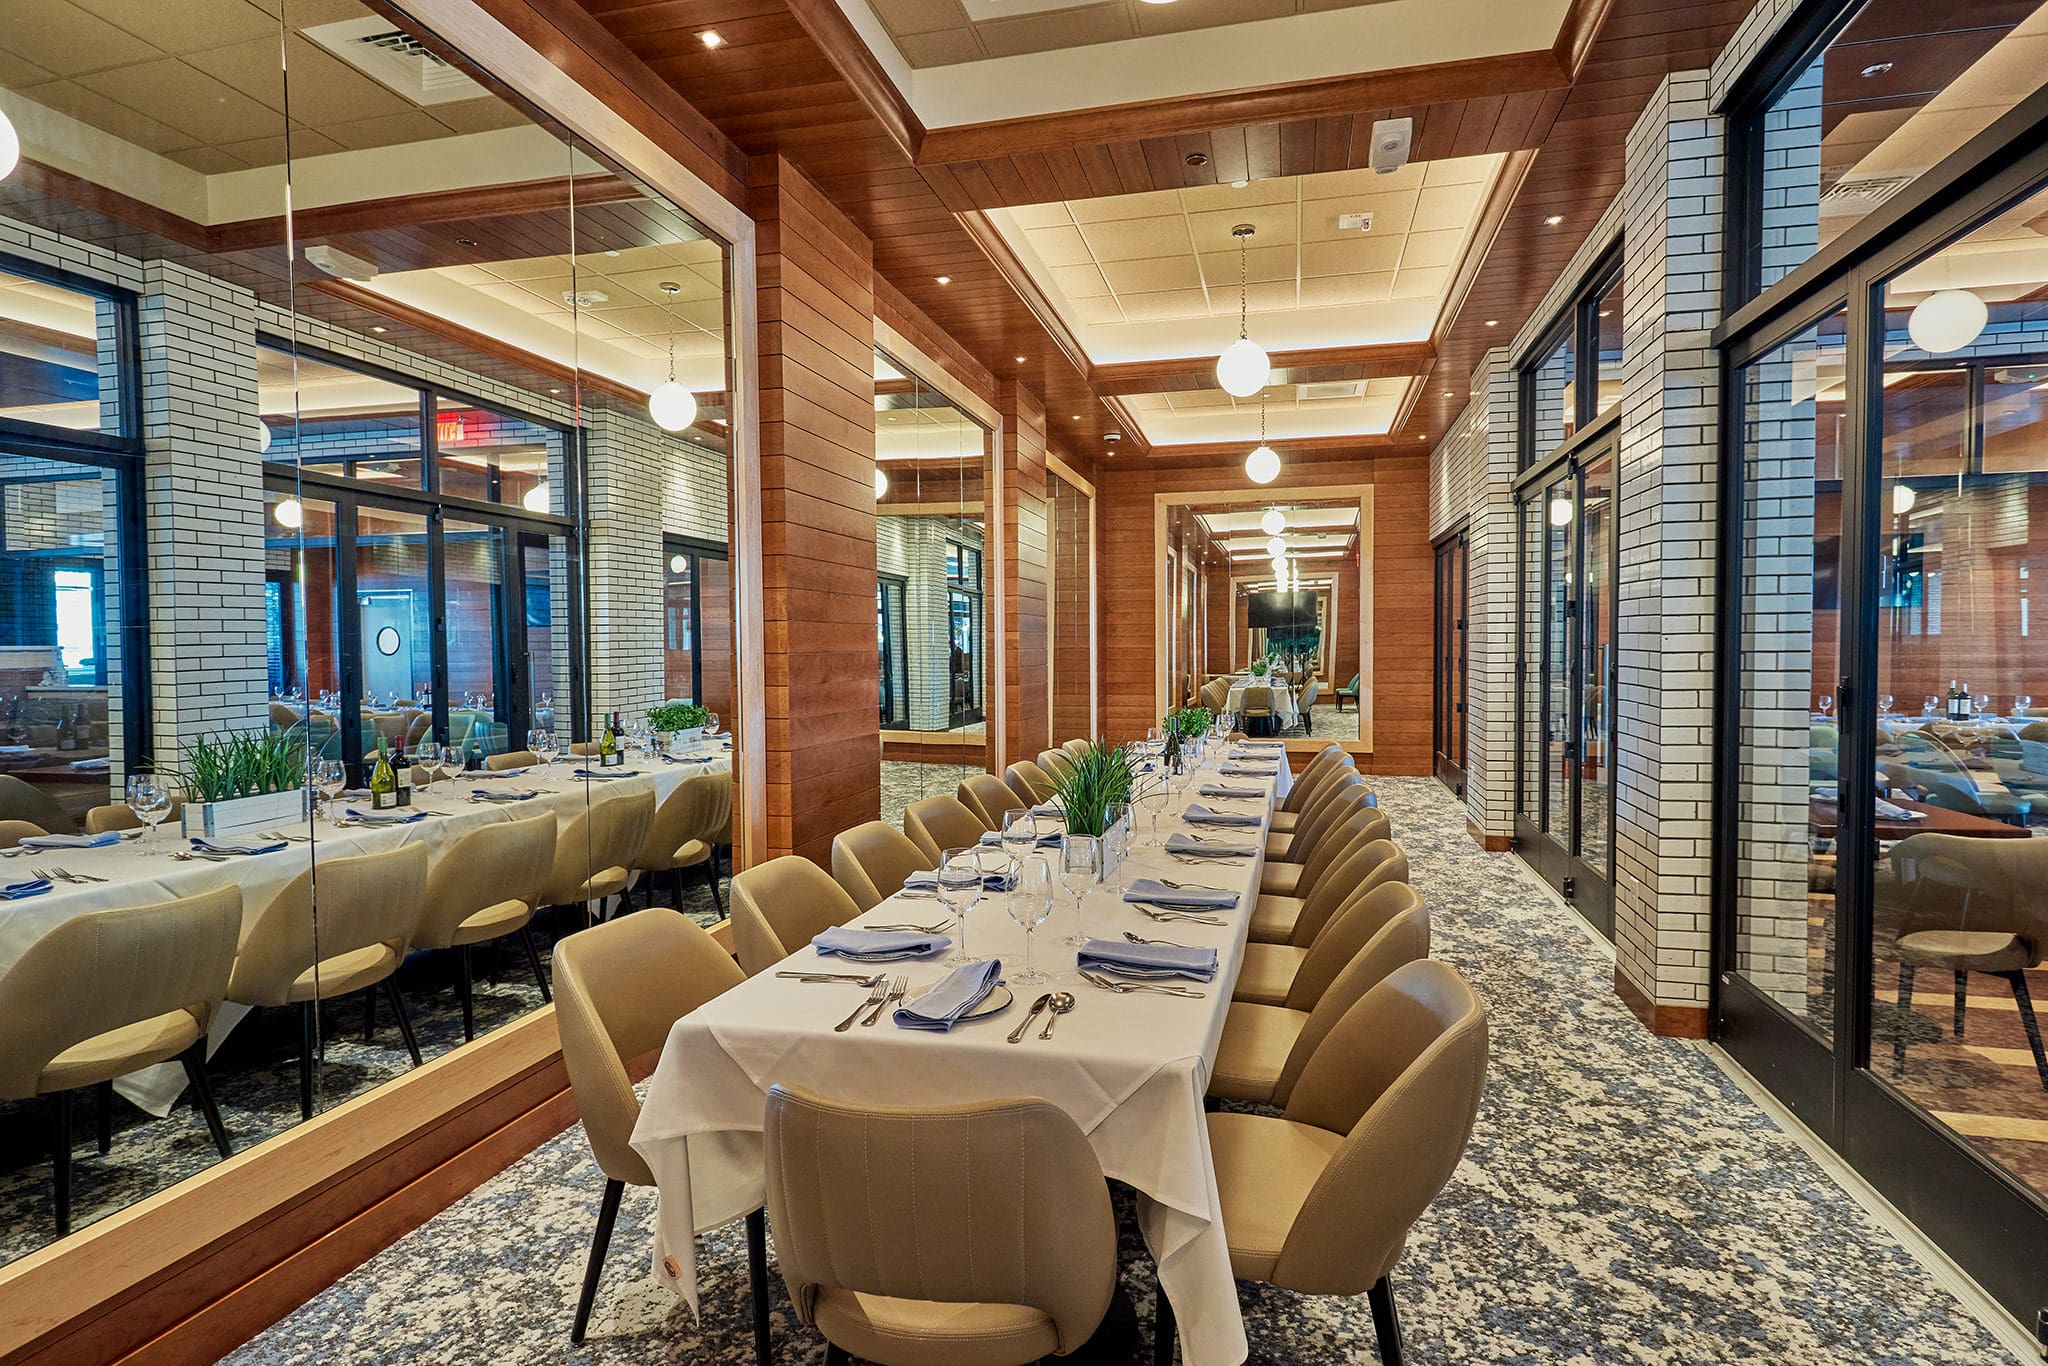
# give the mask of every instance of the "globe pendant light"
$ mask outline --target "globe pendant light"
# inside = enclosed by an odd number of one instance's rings
[[[20,159],[20,142],[17,130],[4,111],[0,111],[0,180],[6,179],[16,168]]]
[[[1245,466],[1247,475],[1254,483],[1265,484],[1272,482],[1280,473],[1281,463],[1278,454],[1265,441],[1265,421],[1266,411],[1264,398],[1261,392],[1260,405],[1260,443],[1247,457]]]
[[[1266,548],[1269,555],[1276,558],[1283,557],[1287,548],[1287,543],[1283,537],[1275,535],[1266,542]]]
[[[669,364],[668,379],[649,393],[648,411],[656,424],[666,431],[677,432],[685,430],[696,421],[698,406],[693,394],[675,379],[674,329],[672,315],[669,322],[668,356]],[[680,285],[673,282],[661,282],[658,287],[671,303],[680,291]]]
[[[875,471],[874,480],[874,490],[876,498],[879,499],[885,495],[889,486],[889,481],[885,472],[878,467]]]
[[[1235,397],[1248,397],[1265,389],[1270,377],[1270,362],[1267,351],[1248,337],[1248,239],[1256,233],[1252,224],[1237,224],[1231,231],[1240,244],[1240,337],[1222,352],[1216,364],[1216,375],[1220,387]]]
[[[1277,537],[1285,530],[1286,522],[1284,514],[1278,509],[1271,509],[1264,514],[1261,523],[1262,530],[1270,537]]]
[[[1981,298],[1968,290],[1948,289],[1932,293],[1915,305],[1908,317],[1908,332],[1913,342],[1928,354],[1943,354],[1959,350],[1975,340],[1988,323],[1988,308]]]
[[[529,512],[545,514],[551,510],[551,491],[547,482],[543,481],[530,488],[523,496],[521,502],[522,507]]]

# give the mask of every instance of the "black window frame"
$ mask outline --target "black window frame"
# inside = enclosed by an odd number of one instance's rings
[[[702,681],[703,633],[701,561],[708,559],[730,562],[729,547],[694,537],[673,533],[664,533],[662,555],[663,578],[674,572],[670,567],[674,558],[681,556],[689,559],[689,602],[692,669],[691,674],[691,700],[702,704]],[[666,623],[664,623],[664,646],[666,650]]]
[[[1517,469],[1525,472],[1576,445],[1600,416],[1598,405],[1600,366],[1598,307],[1610,290],[1623,280],[1623,242],[1618,236],[1581,280],[1568,301],[1539,334],[1517,366]],[[1567,335],[1574,343],[1575,367],[1572,379],[1574,430],[1549,450],[1536,450],[1537,375],[1544,361]]]

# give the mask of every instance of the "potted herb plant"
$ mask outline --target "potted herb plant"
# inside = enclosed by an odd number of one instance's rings
[[[201,735],[183,744],[178,768],[164,770],[186,793],[181,812],[181,828],[187,836],[216,836],[305,818],[307,738],[303,730],[296,726],[283,730],[257,730]]]
[[[647,717],[658,747],[665,751],[674,740],[680,738],[695,738],[703,732],[709,720],[709,710],[699,704],[667,701],[648,710]]]

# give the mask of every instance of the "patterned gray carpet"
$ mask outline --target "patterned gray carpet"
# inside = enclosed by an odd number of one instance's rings
[[[1503,855],[1482,854],[1465,835],[1463,810],[1431,781],[1387,779],[1376,781],[1436,922],[1436,953],[1468,974],[1492,1006],[1494,1052],[1485,1103],[1466,1162],[1415,1231],[1393,1280],[1415,1362],[2008,1362],[1987,1332],[1695,1048],[1648,1037],[1611,993],[1611,965]],[[697,1325],[645,1274],[651,1193],[628,1192],[587,1346],[572,1351],[567,1331],[602,1182],[575,1129],[533,1153],[234,1354],[232,1362],[681,1362],[739,1366],[751,1360],[743,1248],[737,1226],[706,1241],[703,1321]],[[1240,1287],[1256,1363],[1368,1363],[1378,1360],[1365,1302],[1308,1299],[1248,1284]],[[794,1322],[777,1281],[773,1311],[778,1363],[819,1363],[822,1343]],[[1149,1323],[1150,1267],[1127,1236],[1124,1283],[1141,1325]],[[1095,1360],[1150,1361],[1143,1328],[1125,1323]]]

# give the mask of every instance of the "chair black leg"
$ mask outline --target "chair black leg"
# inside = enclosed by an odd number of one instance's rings
[[[301,1002],[300,1089],[302,1119],[311,1120],[313,1109],[313,1073],[315,1046],[314,1002]]]
[[[757,1210],[748,1214],[745,1219],[748,1253],[751,1307],[757,1366],[771,1366],[772,1353],[770,1344],[765,1210]]]
[[[474,1040],[474,1000],[471,945],[458,945],[455,951],[458,959],[458,991],[465,1041]]]
[[[112,1117],[114,1094],[112,1081],[98,1083],[95,1089],[95,1103],[98,1151],[101,1156],[106,1156],[111,1152],[112,1132]]]
[[[408,1014],[393,977],[387,975],[381,984],[396,1016],[403,1040],[414,1068],[422,1065],[422,1056]]]
[[[2017,970],[2006,975],[2014,996],[2043,1087],[2048,1090],[2048,1053],[2044,1053],[2044,1045],[2039,1023],[2035,1014],[2024,970]]]
[[[1898,967],[1898,987],[1897,1000],[1902,1016],[1897,1025],[1893,1047],[1896,1072],[1903,1073],[1907,1044],[1907,1034],[1910,1022],[1906,1017],[1910,1015],[1915,969],[1913,964],[1901,962]]]
[[[53,1195],[56,1228],[61,1237],[71,1231],[72,1126],[72,1094],[69,1090],[51,1094],[52,1116]]]
[[[1154,1321],[1154,1366],[1171,1366],[1175,1359],[1177,1344],[1177,1326],[1172,1304],[1159,1283],[1155,1278],[1154,1291],[1155,1308]]]
[[[548,982],[542,966],[530,923],[521,927],[519,933],[521,942],[544,1003],[551,1003],[552,998]]]
[[[1954,1034],[1957,1039],[1964,1037],[1966,1021],[1967,989],[1968,974],[1964,971],[1955,971],[1954,976],[1954,1010],[1953,1014]]]
[[[828,1342],[825,1361],[825,1366],[852,1366],[852,1359],[850,1355],[836,1345]]]
[[[571,1336],[572,1344],[579,1345],[583,1343],[605,1257],[625,1183],[618,1180],[608,1180],[605,1186],[584,1280],[575,1315]]]
[[[1383,1275],[1369,1290],[1369,1298],[1383,1366],[1402,1366],[1404,1355],[1401,1330],[1388,1279]]]
[[[704,865],[706,875],[714,901],[715,906],[722,917],[725,913],[720,888],[716,862],[715,858],[706,861]]]
[[[231,1144],[206,1077],[204,1063],[205,1042],[203,1039],[182,1055],[181,1059],[194,1095],[195,1102],[201,1111],[213,1141],[223,1159],[233,1155]]]
[[[368,1044],[373,1042],[376,1019],[376,997],[375,988],[365,988],[363,992],[364,1026],[363,1043]]]

